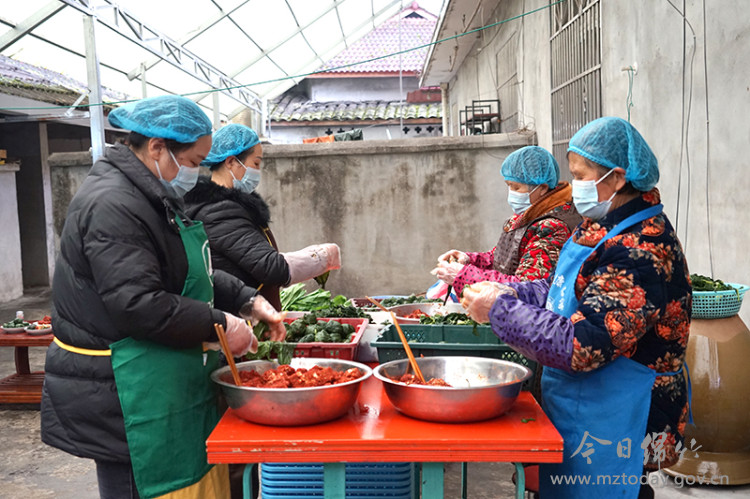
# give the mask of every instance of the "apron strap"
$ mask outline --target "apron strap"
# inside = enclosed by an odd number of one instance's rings
[[[671,372],[657,373],[657,376],[673,376],[678,374],[684,370],[685,374],[687,389],[688,415],[688,423],[694,424],[692,410],[692,393],[691,380],[689,371],[689,367],[687,363],[683,361],[681,367],[676,371]]]

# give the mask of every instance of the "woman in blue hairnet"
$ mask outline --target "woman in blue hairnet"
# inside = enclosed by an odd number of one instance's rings
[[[438,266],[431,272],[455,290],[459,296],[465,286],[481,281],[516,282],[546,278],[554,270],[560,250],[581,219],[572,204],[571,186],[566,182],[559,182],[559,167],[554,157],[544,148],[537,146],[527,146],[511,153],[502,164],[501,172],[508,187],[508,201],[515,214],[506,221],[496,246],[491,251],[475,253],[451,250],[438,257]]]
[[[540,466],[540,490],[542,498],[654,497],[647,472],[677,463],[683,444],[684,427],[689,418],[689,379],[684,361],[691,314],[691,286],[683,249],[661,205],[656,183],[660,177],[656,158],[637,130],[624,119],[608,117],[589,122],[570,139],[568,154],[575,206],[585,219],[562,250],[552,279],[513,284],[479,283],[464,290],[464,305],[475,320],[491,323],[494,332],[517,351],[545,366],[542,378],[542,406],[564,438],[564,463]],[[570,482],[552,483],[564,475],[571,477]],[[590,484],[582,484],[576,477],[592,477]]]
[[[220,271],[211,272],[207,239],[201,224],[184,215],[182,196],[194,186],[199,166],[211,149],[211,123],[197,104],[183,97],[161,96],[126,104],[108,114],[111,125],[131,131],[128,145],[114,145],[97,161],[70,204],[62,235],[52,288],[54,341],[47,353],[41,409],[42,441],[74,455],[95,460],[101,498],[155,497],[179,491],[181,497],[225,497],[228,491],[227,468],[208,466],[204,441],[219,419],[216,388],[208,376],[218,365],[217,351],[204,351],[203,342],[217,342],[214,324],[224,326],[231,351],[239,356],[258,347],[251,327],[237,313],[268,323],[275,338],[286,335],[280,316],[269,303],[235,277]]]
[[[248,285],[258,289],[277,309],[281,309],[279,294],[280,287],[314,278],[330,270],[340,268],[340,253],[338,245],[330,243],[313,245],[294,252],[280,253],[273,235],[269,227],[270,212],[267,204],[256,191],[259,182],[263,150],[256,132],[248,127],[240,124],[229,124],[214,133],[211,151],[202,164],[211,169],[211,178],[201,177],[196,186],[186,197],[189,216],[203,222],[210,241],[214,268],[223,270],[239,278]]]

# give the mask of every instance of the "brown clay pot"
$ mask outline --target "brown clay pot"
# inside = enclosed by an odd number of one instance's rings
[[[692,319],[686,357],[692,384],[692,411],[695,424],[685,426],[685,452],[679,463],[663,471],[673,476],[702,476],[716,483],[720,482],[722,476],[728,477],[730,485],[750,484],[750,332],[739,316],[735,315],[729,318],[715,319]]]

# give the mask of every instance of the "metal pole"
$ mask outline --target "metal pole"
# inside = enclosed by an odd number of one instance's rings
[[[88,86],[90,91],[89,96],[90,126],[92,161],[95,162],[103,155],[105,146],[103,106],[99,66],[99,62],[96,50],[95,35],[95,19],[89,15],[83,15]]]
[[[447,136],[451,135],[448,129],[449,122],[449,118],[448,113],[450,108],[448,100],[449,96],[448,87],[448,83],[444,82],[440,84],[441,92],[442,122],[443,132],[443,136]]]
[[[212,92],[213,102],[213,114],[214,130],[219,130],[221,127],[220,104],[219,99],[219,92]]]
[[[146,71],[146,67],[145,63],[142,62],[140,65],[140,78],[141,82],[142,98],[146,99],[147,95],[147,88]]]

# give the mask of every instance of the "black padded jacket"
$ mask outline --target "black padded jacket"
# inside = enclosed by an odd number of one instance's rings
[[[220,309],[235,313],[257,292],[232,276],[220,271],[214,272],[215,308],[197,300],[181,296],[188,267],[183,245],[174,220],[174,211],[182,212],[182,201],[168,197],[166,189],[127,146],[118,145],[107,149],[103,158],[97,161],[70,204],[62,234],[52,287],[52,323],[55,336],[65,344],[81,348],[100,350],[123,338],[146,339],[175,348],[190,348],[207,341],[216,341],[213,324],[226,322]],[[129,455],[122,414],[109,356],[84,355],[66,350],[53,343],[47,353],[41,408],[41,435],[44,442],[76,456],[114,462],[129,462]]]
[[[262,284],[266,286],[286,286],[290,280],[290,272],[287,262],[274,246],[273,238],[269,230],[270,214],[268,206],[261,196],[255,192],[248,194],[237,189],[220,186],[206,177],[201,177],[195,188],[186,195],[186,212],[190,218],[202,221],[209,238],[213,267],[227,272],[239,278],[246,284],[255,288]]]

